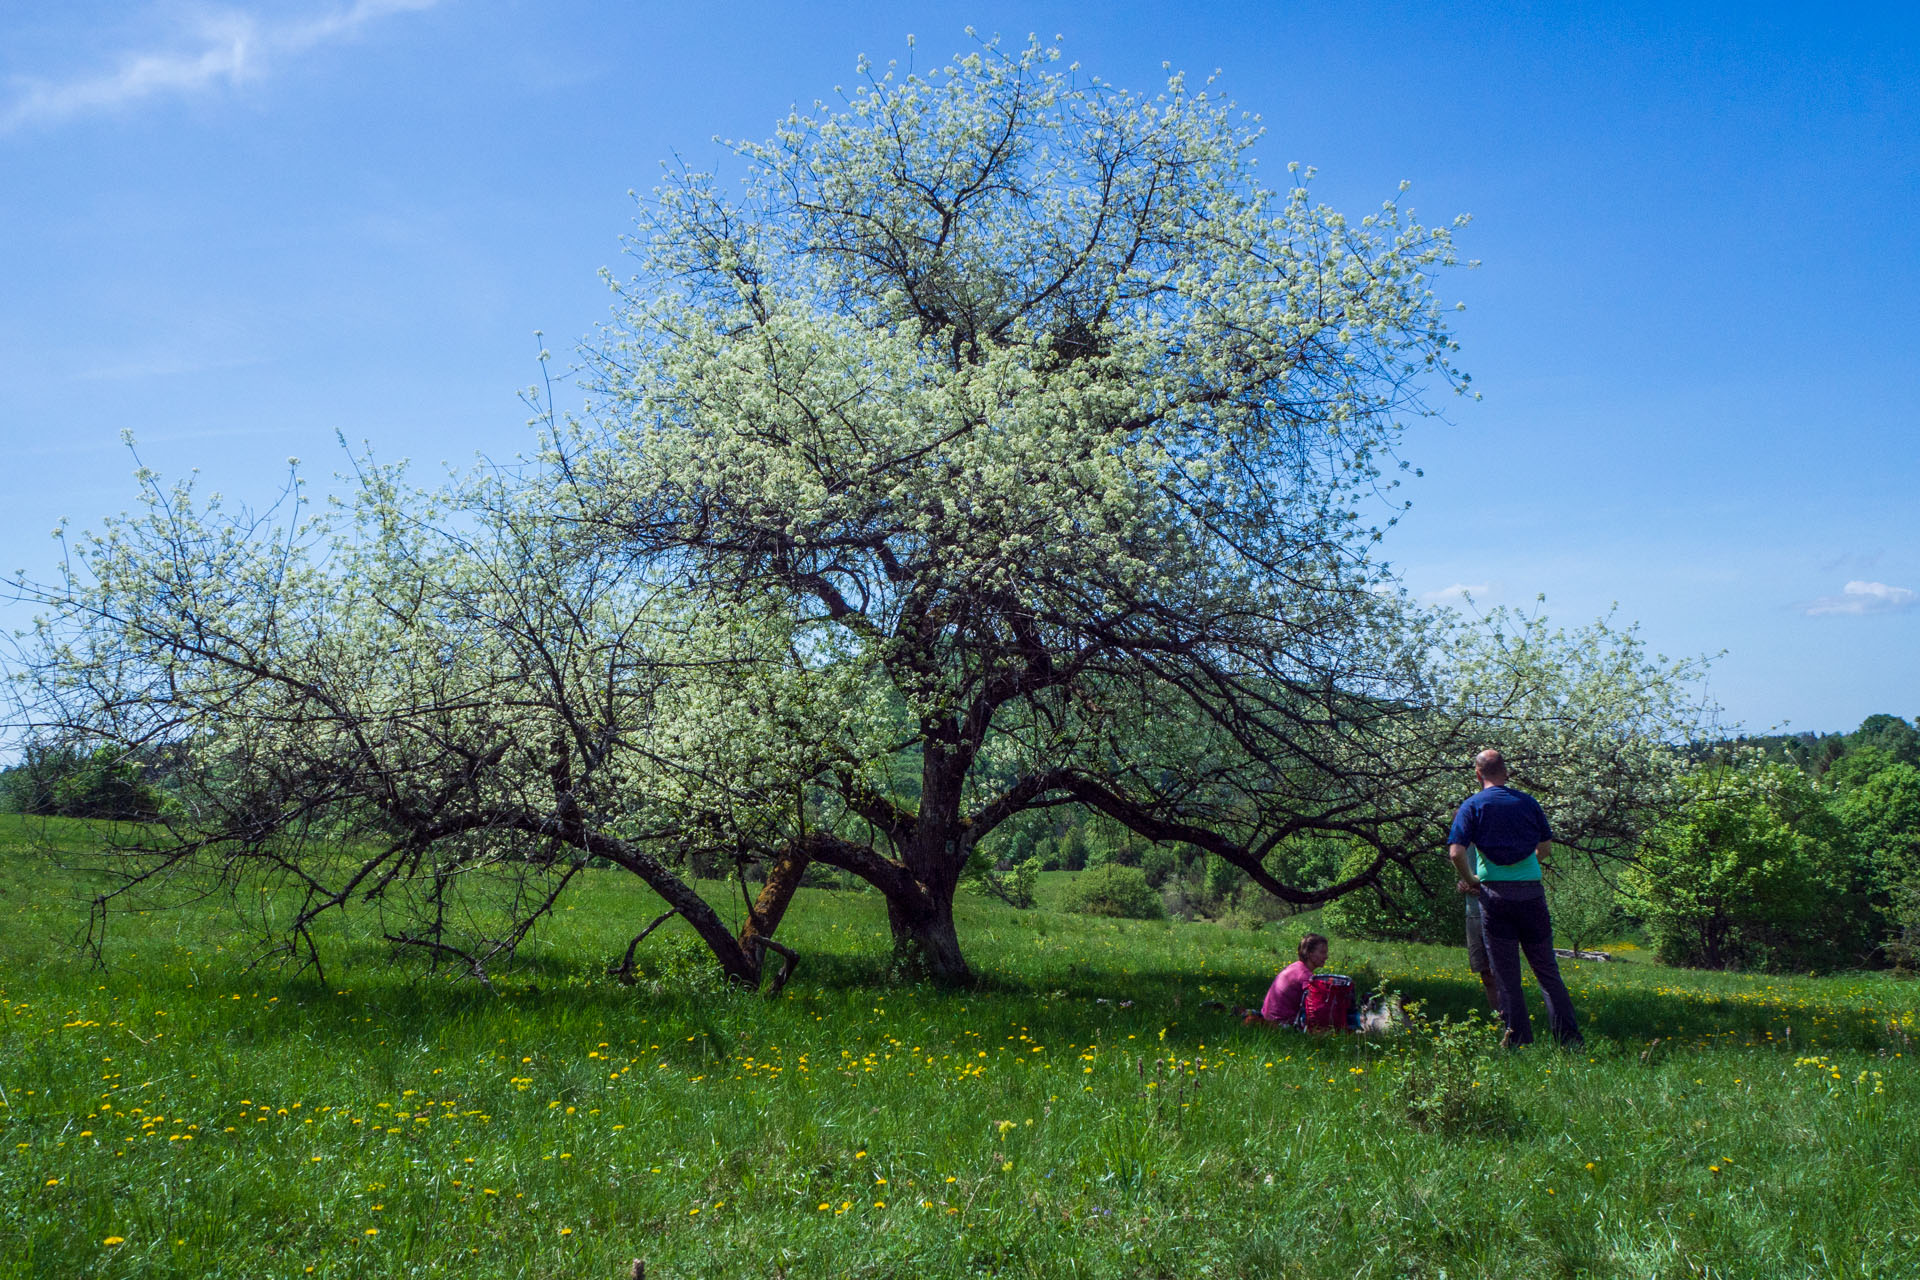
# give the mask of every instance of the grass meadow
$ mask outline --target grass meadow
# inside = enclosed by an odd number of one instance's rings
[[[77,949],[93,875],[74,866],[94,838],[82,825],[0,821],[0,1277],[624,1277],[636,1257],[653,1277],[1237,1276],[1498,1277],[1920,1276],[1920,1088],[1914,1073],[1917,984],[1878,975],[1778,979],[1669,970],[1633,953],[1620,963],[1568,967],[1589,1049],[1482,1055],[1472,1033],[1370,1041],[1247,1029],[1206,1002],[1254,1003],[1311,915],[1252,931],[1086,918],[1054,912],[1063,877],[1048,876],[1034,912],[969,898],[962,927],[982,984],[957,993],[887,983],[885,908],[876,894],[803,890],[781,935],[802,953],[795,980],[777,1000],[721,990],[674,925],[643,946],[643,982],[627,988],[603,975],[655,902],[620,873],[596,872],[494,985],[417,978],[352,920],[332,941],[327,978],[259,965],[226,901],[117,920],[102,968]],[[1464,1017],[1480,1002],[1462,950],[1335,940],[1333,968],[1375,972],[1433,1016]],[[1417,1123],[1408,1098],[1456,1084],[1457,1123]]]

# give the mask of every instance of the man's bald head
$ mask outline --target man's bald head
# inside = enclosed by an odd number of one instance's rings
[[[1507,765],[1501,752],[1496,748],[1488,748],[1479,752],[1474,758],[1474,768],[1477,776],[1484,781],[1496,784],[1504,782],[1509,777]]]

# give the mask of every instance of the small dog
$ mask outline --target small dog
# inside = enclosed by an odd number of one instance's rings
[[[1359,1034],[1371,1036],[1384,1036],[1404,1031],[1407,1021],[1405,1009],[1399,996],[1391,997],[1376,996],[1360,1011]]]

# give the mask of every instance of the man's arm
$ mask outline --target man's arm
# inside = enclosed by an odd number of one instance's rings
[[[1541,837],[1534,850],[1535,856],[1544,870],[1547,865],[1552,843],[1551,826],[1543,810],[1532,797],[1528,797],[1532,804],[1533,811],[1538,824],[1537,829]]]
[[[1471,866],[1468,856],[1469,845],[1453,843],[1448,846],[1448,855],[1455,868],[1464,892],[1478,892],[1481,882]]]

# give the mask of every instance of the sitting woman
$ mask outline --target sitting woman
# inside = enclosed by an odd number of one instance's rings
[[[1250,1024],[1255,1016],[1269,1023],[1303,1028],[1306,1023],[1306,998],[1310,982],[1317,971],[1326,965],[1330,949],[1328,939],[1316,933],[1308,933],[1302,937],[1297,949],[1298,959],[1281,970],[1274,979],[1259,1011],[1248,1011],[1247,1020]],[[1350,993],[1343,1021],[1348,1030],[1359,1030],[1359,1011],[1351,1006]]]

